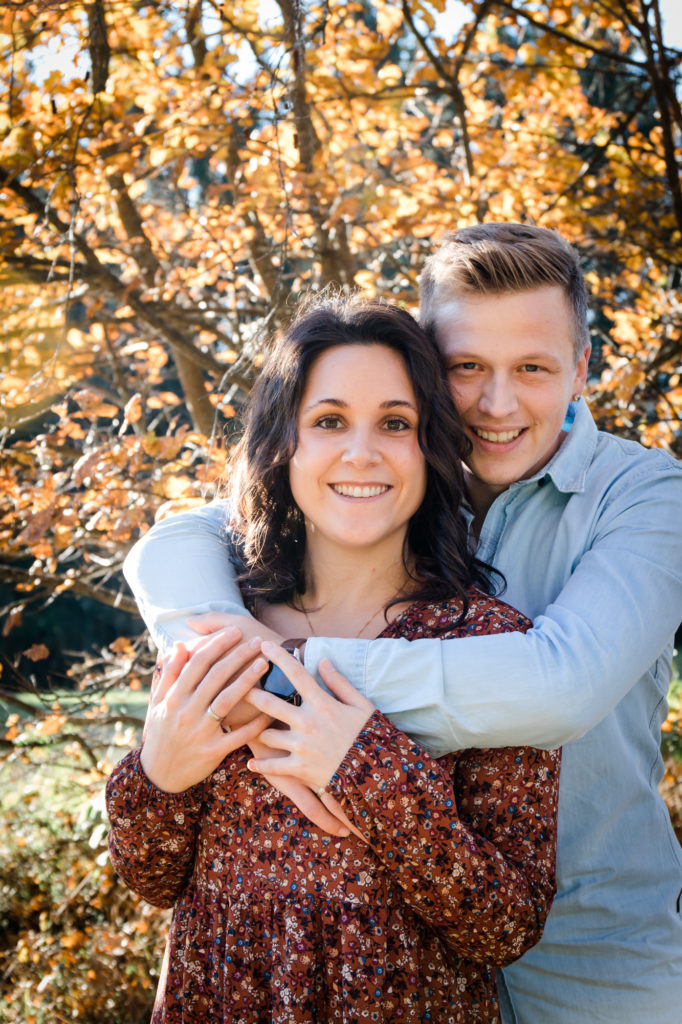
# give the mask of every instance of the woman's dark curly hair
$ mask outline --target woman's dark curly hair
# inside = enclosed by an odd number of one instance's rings
[[[293,500],[289,482],[289,464],[297,445],[297,417],[311,366],[322,352],[340,345],[381,344],[401,355],[414,391],[418,413],[418,441],[428,466],[425,499],[408,524],[403,559],[415,583],[410,599],[437,601],[461,597],[466,611],[466,589],[474,583],[489,590],[491,569],[475,558],[469,548],[466,525],[460,509],[465,485],[461,462],[471,449],[451,399],[438,350],[409,312],[390,305],[357,297],[323,295],[303,302],[289,326],[277,335],[252,392],[245,416],[245,431],[229,471],[230,504],[233,518],[230,526],[241,562],[238,579],[245,599],[292,603],[305,592],[304,557],[306,540],[303,515]]]

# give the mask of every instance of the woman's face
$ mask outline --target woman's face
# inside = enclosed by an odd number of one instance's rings
[[[418,443],[418,414],[414,392],[404,362],[397,352],[381,344],[340,345],[323,352],[311,367],[297,418],[298,444],[290,464],[290,484],[294,500],[306,518],[307,532],[350,550],[394,542],[401,552],[408,522],[423,501],[426,483],[426,463]]]

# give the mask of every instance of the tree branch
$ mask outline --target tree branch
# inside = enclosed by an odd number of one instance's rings
[[[49,594],[53,594],[58,590],[63,593],[91,598],[107,606],[135,615],[139,615],[136,601],[120,592],[115,592],[99,585],[90,583],[86,580],[57,573],[40,575],[32,574],[27,570],[0,561],[0,579],[14,585],[28,585],[32,588],[41,588]]]

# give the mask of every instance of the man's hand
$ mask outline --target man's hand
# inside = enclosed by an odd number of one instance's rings
[[[238,629],[246,642],[258,636],[265,640],[269,640],[278,645],[282,643],[285,638],[260,623],[257,619],[245,612],[241,615],[235,615],[219,612],[211,612],[204,614],[190,617],[185,621],[189,627],[200,635],[207,635],[227,629]]]

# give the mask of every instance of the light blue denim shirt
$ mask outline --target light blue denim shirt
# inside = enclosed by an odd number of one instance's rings
[[[508,583],[503,598],[534,620],[531,632],[443,641],[365,641],[309,639],[305,663],[313,671],[325,655],[383,712],[436,755],[470,746],[564,745],[559,806],[558,891],[541,943],[503,973],[500,984],[504,1024],[679,1024],[682,1019],[682,857],[657,787],[661,777],[660,726],[665,717],[674,630],[682,617],[682,465],[667,455],[598,431],[584,402],[573,407],[575,422],[555,457],[533,478],[515,483],[497,498],[485,518],[477,553],[504,573]],[[190,610],[241,610],[238,592],[229,575],[223,509],[219,504],[162,521],[133,550],[124,568],[149,628],[160,646],[191,635],[183,621]]]

